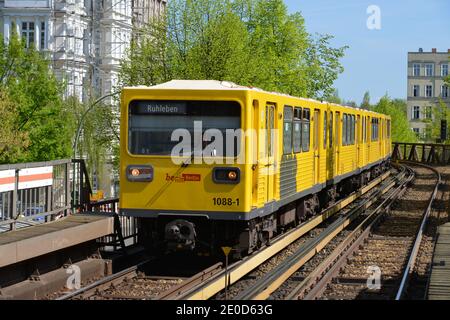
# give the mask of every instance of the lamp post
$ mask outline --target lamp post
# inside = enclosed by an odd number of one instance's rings
[[[77,148],[78,146],[78,140],[81,133],[81,129],[84,123],[84,121],[89,112],[98,104],[105,99],[116,95],[120,93],[120,91],[114,91],[114,92],[104,95],[94,101],[87,109],[82,115],[78,124],[76,134],[73,145],[73,159],[76,159]],[[75,208],[75,169],[76,171],[75,165],[75,161],[73,164],[73,173],[72,194],[72,212],[74,212]]]

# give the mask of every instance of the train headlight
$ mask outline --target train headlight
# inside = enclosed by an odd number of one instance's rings
[[[228,179],[232,181],[236,180],[237,178],[237,173],[234,171],[230,171],[228,174]]]
[[[128,166],[126,171],[127,177],[128,180],[134,182],[151,182],[153,179],[153,167],[149,165],[130,165],[132,166]]]
[[[223,168],[217,167],[213,169],[213,180],[215,183],[230,184],[238,184],[240,181],[240,169],[238,168]]]

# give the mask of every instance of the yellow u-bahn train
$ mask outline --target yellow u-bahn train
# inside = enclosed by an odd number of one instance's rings
[[[388,116],[374,112],[242,86],[227,82],[176,80],[152,87],[125,87],[121,96],[120,214],[139,218],[139,240],[148,246],[173,250],[185,249],[211,252],[224,245],[233,247],[237,253],[249,253],[286,228],[317,214],[323,208],[379,175],[388,168],[391,151],[390,127],[392,122]]]

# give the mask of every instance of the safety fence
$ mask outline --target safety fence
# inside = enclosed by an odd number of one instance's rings
[[[72,161],[69,159],[45,162],[26,163],[7,165],[0,165],[0,231],[6,231],[37,224],[52,221],[68,214],[71,208],[71,196],[70,192],[71,182],[71,167]]]
[[[392,160],[405,160],[418,162],[426,164],[446,165],[450,164],[450,145],[442,144],[413,143],[412,143],[393,142],[393,147]]]
[[[92,190],[88,173],[84,159],[65,159],[54,161],[0,165],[0,233],[57,220],[67,215],[80,213],[113,216],[117,227],[115,233],[98,241],[112,246],[123,245],[124,240],[127,245],[137,243],[137,222],[135,218],[118,216],[118,198],[107,199],[95,202],[91,201]]]

